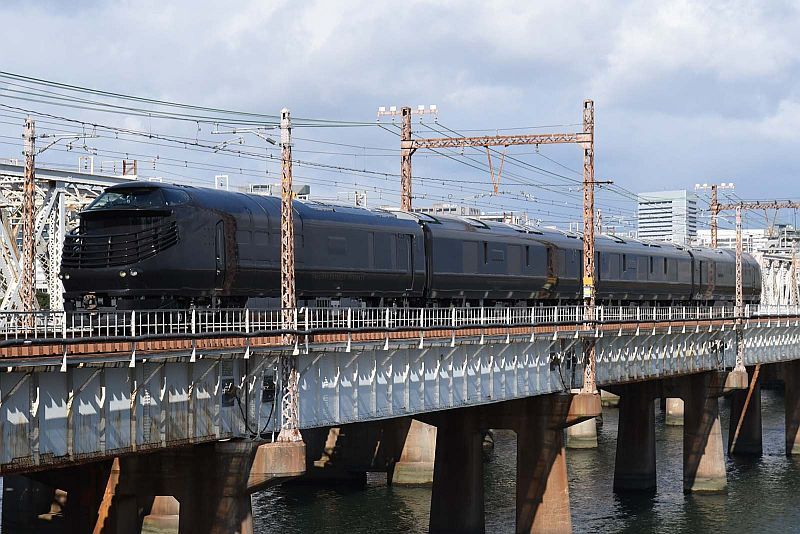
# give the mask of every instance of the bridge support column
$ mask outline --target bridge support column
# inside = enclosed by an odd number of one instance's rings
[[[259,446],[250,441],[228,441],[193,447],[180,453],[182,480],[174,480],[178,485],[174,494],[179,501],[179,525],[181,534],[252,534],[253,530],[250,494],[273,483],[302,474],[305,470],[305,443],[272,443]]]
[[[450,411],[441,417],[437,425],[436,444],[429,527],[431,533],[447,532],[452,533],[472,533],[485,531],[482,441],[478,408],[464,408]]]
[[[654,400],[658,394],[652,381],[623,385],[621,392],[615,467],[613,488],[616,492],[639,491],[654,491],[656,487],[655,413]]]
[[[179,532],[180,503],[173,496],[154,496],[149,514],[144,516],[142,524],[142,532],[165,534],[171,534]]]
[[[759,374],[754,368],[749,368],[750,383],[748,389],[734,391],[731,396],[731,406],[730,423],[728,439],[728,449],[729,455],[741,455],[760,456],[763,450],[762,445],[761,389]]]
[[[727,482],[725,461],[719,416],[719,403],[718,396],[723,392],[719,374],[715,372],[706,372],[684,377],[684,399],[685,403],[683,453],[683,484],[685,493],[724,493],[727,488]]]
[[[566,428],[566,447],[572,449],[586,449],[598,447],[597,434],[597,422],[595,418],[591,418]]]
[[[800,455],[800,359],[782,363],[785,388],[785,429],[786,455]]]
[[[104,493],[98,509],[97,519],[94,525],[93,534],[139,534],[142,523],[140,515],[140,502],[146,501],[148,505],[152,498],[148,496],[148,491],[130,484],[126,484],[122,472],[124,460],[114,458],[107,480]]]
[[[619,404],[620,400],[619,396],[606,390],[600,390],[601,397],[601,401],[602,407],[617,408]]]
[[[515,429],[517,433],[517,472],[516,533],[572,533],[568,483],[564,441],[563,436],[569,409],[569,402],[564,402],[564,395],[549,395],[527,399],[521,411],[518,424]]]
[[[680,398],[666,398],[665,417],[665,424],[669,426],[683,426],[684,422],[684,400]]]
[[[433,480],[437,433],[437,428],[412,418],[404,440],[399,459],[395,464],[390,479],[390,483],[396,485],[410,485],[431,484]]]

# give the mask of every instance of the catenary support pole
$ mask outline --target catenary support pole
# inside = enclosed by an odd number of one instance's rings
[[[280,140],[282,156],[281,205],[281,290],[282,324],[284,330],[289,333],[297,329],[297,318],[295,284],[295,269],[293,207],[291,120],[289,110],[285,108],[281,111]],[[303,441],[299,431],[298,396],[299,378],[296,355],[284,351],[281,356],[281,364],[283,388],[281,430],[278,437],[278,441]],[[290,347],[296,342],[296,335],[288,333],[284,335],[284,344]]]

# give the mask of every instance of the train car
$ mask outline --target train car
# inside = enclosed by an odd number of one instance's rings
[[[596,246],[599,256],[597,263],[597,298],[602,301],[650,301],[658,303],[689,303],[692,297],[692,257],[685,248],[666,243],[653,243],[610,236],[596,236]]]
[[[581,242],[561,233],[464,217],[418,215],[428,242],[428,255],[429,288],[426,297],[437,301],[459,303],[475,301],[511,301],[575,299],[579,297],[580,262]]]
[[[193,305],[232,307],[244,306],[249,298],[278,298],[280,285],[280,202],[277,198],[191,187],[137,183],[110,187],[80,214],[79,229],[65,238],[61,275],[65,288],[65,299],[75,308],[158,308]],[[422,298],[426,276],[423,231],[415,219],[401,214],[295,201],[296,269],[297,294],[300,299],[358,297],[374,302]]]
[[[448,306],[453,305],[531,305],[581,302],[583,240],[579,234],[451,216],[436,216],[358,208],[307,201],[294,201],[296,293],[301,306],[348,305]],[[65,238],[61,275],[65,286],[65,300],[70,308],[97,309],[145,309],[196,306],[213,307],[278,306],[280,290],[280,202],[278,198],[192,187],[150,183],[132,183],[110,187],[81,214],[79,227]],[[735,258],[731,251],[684,247],[605,236],[596,237],[597,296],[600,303],[707,304],[730,302],[735,298]],[[753,257],[744,255],[743,274],[746,302],[756,301],[760,293],[760,271]]]

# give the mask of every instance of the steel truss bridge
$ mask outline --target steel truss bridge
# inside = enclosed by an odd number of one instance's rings
[[[596,347],[597,381],[599,386],[734,367],[739,338],[744,345],[745,365],[792,360],[800,353],[800,308],[794,306],[746,307],[738,318],[733,307],[597,307],[596,322],[585,324],[582,306],[514,308],[334,308],[298,310],[296,331],[282,331],[281,310],[168,310],[101,313],[29,312],[0,312],[0,424],[0,473],[24,472],[124,454],[236,437],[270,440],[281,427],[281,378],[287,355],[294,355],[299,373],[299,428],[313,428],[412,415],[459,407],[480,405],[580,388],[584,366],[583,341],[593,339]],[[292,334],[297,342],[285,345],[286,334]]]
[[[37,289],[48,296],[50,309],[63,309],[63,285],[58,277],[65,234],[77,224],[77,213],[85,207],[108,186],[137,179],[132,175],[122,176],[100,175],[43,168],[37,168],[35,179],[35,210],[36,216],[34,230],[36,277]],[[5,163],[0,162],[0,311],[21,310],[20,290],[21,272],[20,262],[21,254],[19,244],[22,239],[23,176],[24,166],[13,161]]]

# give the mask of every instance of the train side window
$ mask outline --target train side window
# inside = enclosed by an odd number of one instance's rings
[[[654,259],[651,255],[649,258],[649,271],[652,275],[654,272]]]
[[[509,274],[521,274],[523,265],[522,254],[522,248],[518,245],[507,245],[507,260],[506,272]]]
[[[530,267],[530,247],[529,245],[525,245],[525,267]]]
[[[663,258],[663,271],[665,275],[668,273],[668,260],[665,256],[665,258]]]
[[[473,273],[477,271],[479,266],[478,261],[478,243],[473,241],[462,242],[463,272],[466,273]]]
[[[162,192],[164,196],[166,206],[172,206],[185,204],[189,203],[191,199],[188,193],[181,190],[163,189]]]
[[[410,259],[411,249],[411,235],[399,234],[398,233],[396,242],[397,244],[397,269],[406,272],[409,270],[411,263]]]
[[[488,246],[488,242],[484,241],[483,243],[484,263],[484,264],[488,264],[489,259]]]
[[[625,273],[628,269],[627,256],[628,255],[624,254],[622,256],[622,272]]]

